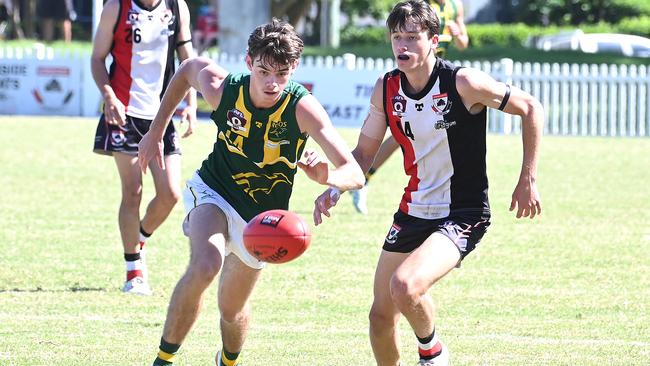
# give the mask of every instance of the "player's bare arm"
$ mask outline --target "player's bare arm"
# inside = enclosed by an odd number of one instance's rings
[[[191,40],[190,15],[187,3],[183,0],[178,1],[180,15],[179,24],[179,33],[176,38],[177,40],[177,47],[176,52],[181,62],[195,56]],[[181,123],[187,122],[187,127],[186,132],[181,136],[184,138],[189,136],[193,133],[196,123],[196,113],[197,109],[196,90],[191,87],[185,99],[187,103],[181,114]]]
[[[367,116],[363,122],[357,144],[352,153],[364,173],[368,172],[373,163],[376,155],[382,142],[387,129],[385,113],[383,107],[383,74],[376,82],[372,92],[369,110]]]
[[[472,113],[478,113],[485,106],[496,109],[500,109],[507,113],[520,116],[522,121],[523,159],[521,170],[518,182],[513,193],[510,207],[511,211],[517,209],[516,218],[527,217],[533,218],[541,212],[541,199],[536,186],[537,169],[539,150],[543,129],[544,112],[543,107],[534,97],[519,88],[498,82],[484,72],[473,69],[462,69],[458,72],[456,83],[459,94],[467,109]]]
[[[448,26],[453,39],[454,46],[459,50],[463,50],[467,48],[469,44],[469,38],[464,20],[464,10],[463,6],[462,1],[456,0],[451,0],[455,2],[457,13],[456,19],[450,22]]]
[[[367,172],[371,167],[375,157],[386,131],[385,115],[383,109],[383,76],[378,79],[375,85],[371,98],[371,103],[369,111],[361,130],[357,145],[351,154],[359,165],[363,173]],[[322,223],[322,215],[330,217],[329,209],[336,205],[340,196],[340,190],[330,187],[317,197],[313,214],[314,222],[316,226]]]
[[[160,167],[164,169],[163,148],[163,135],[176,107],[181,101],[191,87],[201,92],[206,101],[215,109],[219,104],[223,90],[222,83],[228,73],[209,59],[200,57],[186,60],[181,65],[179,69],[172,78],[163,96],[160,107],[151,124],[149,131],[143,137],[139,145],[139,164],[143,172],[146,172],[146,167],[151,160],[155,159]]]
[[[102,96],[104,104],[104,117],[106,122],[110,124],[122,125],[126,124],[125,106],[120,102],[111,86],[108,72],[106,68],[105,61],[111,50],[113,42],[113,28],[117,21],[119,9],[119,0],[110,0],[104,5],[93,44],[93,49],[91,57],[91,71],[96,84],[98,87]]]
[[[326,156],[335,168],[329,170],[328,163],[319,160],[315,163],[313,154],[308,161],[303,161],[299,165],[311,179],[321,184],[327,185],[341,190],[358,189],[363,185],[364,181],[363,173],[341,137],[335,129],[322,105],[310,94],[300,99],[296,111],[296,117],[301,130],[311,136],[321,148]],[[309,162],[313,164],[305,164]]]

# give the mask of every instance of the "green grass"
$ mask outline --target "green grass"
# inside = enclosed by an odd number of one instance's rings
[[[488,136],[488,168],[494,223],[476,251],[457,269],[433,287],[430,293],[438,305],[438,332],[451,349],[454,365],[647,365],[650,355],[650,199],[649,189],[650,139],[544,137],[538,183],[545,207],[539,220],[517,220],[507,210],[521,160],[520,136]],[[96,123],[94,119],[21,117],[0,117],[3,133],[0,137],[0,186],[5,197],[0,203],[0,365],[147,365],[154,359],[170,294],[188,261],[188,245],[179,228],[183,213],[180,204],[150,241],[148,258],[155,294],[150,297],[130,297],[120,293],[124,268],[116,216],[120,196],[118,176],[112,159],[90,153]],[[367,313],[371,302],[373,269],[405,181],[397,154],[375,176],[370,187],[369,216],[355,214],[346,194],[331,219],[314,229],[312,247],[293,263],[267,267],[252,298],[254,319],[243,354],[245,365],[373,365],[373,360],[367,337]],[[215,286],[210,287],[200,319],[181,349],[178,365],[210,365],[220,342]],[[196,134],[184,142],[183,178],[188,178],[211,147],[215,132],[212,124],[201,124]],[[299,173],[291,208],[309,219],[315,195],[323,190]],[[415,364],[415,340],[406,322],[402,321],[403,365]],[[357,129],[340,130],[350,143],[356,140]],[[152,183],[145,178],[145,196],[151,197]]]

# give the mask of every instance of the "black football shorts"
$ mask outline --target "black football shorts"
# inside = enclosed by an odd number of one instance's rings
[[[490,223],[490,215],[482,212],[475,212],[451,215],[447,217],[439,219],[424,219],[410,216],[399,210],[394,214],[394,221],[385,239],[383,249],[389,252],[410,253],[416,249],[430,236],[436,232],[443,234],[452,240],[459,250],[462,259],[474,249],[485,233]]]
[[[143,119],[130,116],[126,117],[127,123],[123,126],[108,124],[105,120],[104,114],[102,114],[97,127],[93,152],[111,156],[114,152],[118,152],[133,155],[138,155],[138,145],[141,140],[143,135],[149,130],[151,124],[151,120]],[[163,155],[181,154],[178,140],[178,134],[172,122],[170,122],[163,137],[164,146]]]

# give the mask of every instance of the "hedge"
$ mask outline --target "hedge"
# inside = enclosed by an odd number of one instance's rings
[[[516,24],[468,24],[467,28],[472,47],[481,47],[494,45],[505,47],[522,47],[530,37],[553,34],[563,31],[576,29],[575,27],[541,26],[531,26],[518,23]],[[578,26],[586,33],[615,33],[634,34],[650,38],[650,16],[631,18],[626,19],[617,24],[600,23],[596,24]],[[360,45],[387,42],[388,38],[385,27],[376,27],[360,28],[346,27],[341,34],[341,44],[346,45]]]

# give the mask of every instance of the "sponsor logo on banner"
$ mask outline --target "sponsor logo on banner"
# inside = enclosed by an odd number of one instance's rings
[[[32,91],[32,94],[37,103],[46,109],[53,110],[57,110],[61,109],[70,102],[74,94],[70,81],[70,77],[71,71],[69,67],[61,66],[39,66],[36,70],[36,78],[35,87]]]

